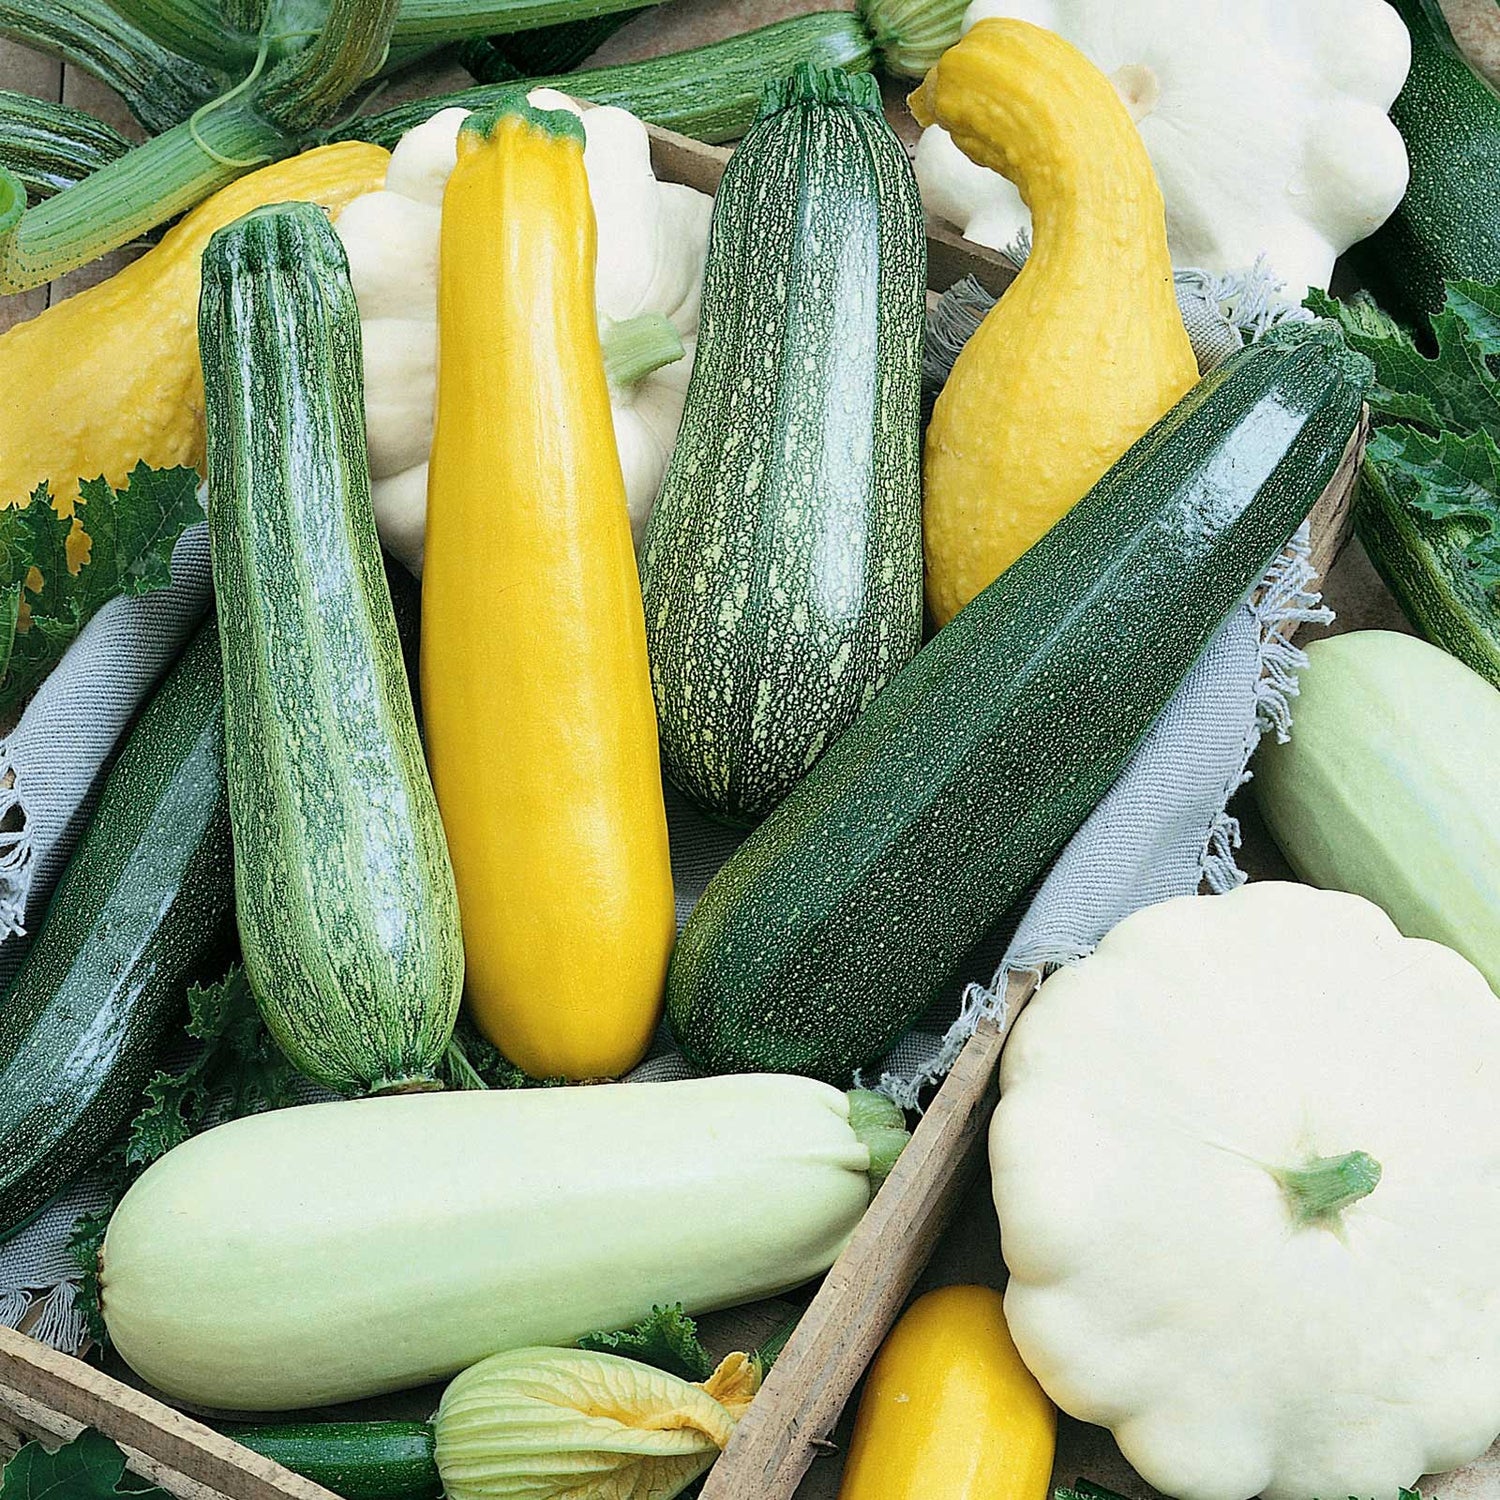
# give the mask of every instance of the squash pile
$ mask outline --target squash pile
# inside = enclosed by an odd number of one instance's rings
[[[857,17],[814,14],[679,57],[473,91],[331,126],[357,84],[458,39],[477,73],[580,61],[614,22],[484,42],[495,7],[330,3],[315,35],[164,2],[119,14],[119,44],[169,69],[146,146],[69,139],[66,112],[31,111],[14,169],[0,166],[0,282],[27,285],[188,209],[133,266],[0,338],[3,499],[70,510],[80,479],[122,480],[140,460],[203,473],[214,610],[134,723],[0,1010],[0,1236],[112,1159],[120,1186],[90,1281],[114,1351],[168,1398],[219,1412],[285,1414],[449,1381],[431,1421],[249,1425],[237,1438],[351,1498],[671,1500],[708,1469],[755,1398],[778,1343],[710,1365],[687,1319],[803,1288],[834,1265],[910,1138],[906,1115],[859,1080],[946,993],[1102,800],[1224,623],[1262,581],[1358,443],[1366,400],[1442,435],[1376,439],[1382,526],[1405,505],[1475,566],[1500,568],[1494,423],[1500,287],[1450,285],[1434,360],[1365,301],[1267,325],[1202,379],[1174,293],[1173,260],[1246,273],[1260,250],[1299,295],[1393,211],[1416,167],[1382,272],[1431,307],[1433,277],[1487,277],[1500,236],[1449,229],[1431,111],[1486,110],[1427,53],[1394,115],[1412,37],[1384,0],[1264,4],[1233,88],[1195,58],[1238,6],[868,0]],[[1291,738],[1260,750],[1254,792],[1299,879],[1146,907],[1040,986],[1006,1043],[989,1153],[1006,1286],[941,1287],[912,1303],[873,1362],[849,1440],[843,1500],[1049,1500],[1059,1411],[1108,1428],[1143,1479],[1177,1500],[1377,1500],[1480,1455],[1500,1431],[1500,1094],[1499,686],[1424,641],[1366,632],[1314,645]],[[923,425],[929,277],[923,203],[985,238],[1030,224],[1024,265],[959,354]],[[667,810],[680,798],[742,839],[690,911],[679,911]],[[674,182],[648,119],[739,141],[713,197]],[[27,630],[26,599],[66,591],[94,545],[74,522],[70,566],[36,578],[11,530],[10,626]],[[1423,608],[1473,643],[1493,602],[1435,572]],[[925,133],[914,171],[869,66],[920,76],[909,105]],[[213,1040],[229,1032],[251,1083],[223,1102]],[[698,1076],[648,1084],[630,1074],[670,1046]],[[199,1063],[166,1072],[188,996]],[[135,524],[90,502],[88,533]],[[570,8],[520,3],[525,28]]]

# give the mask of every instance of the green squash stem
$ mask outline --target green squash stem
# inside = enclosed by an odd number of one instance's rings
[[[1312,1158],[1300,1167],[1274,1170],[1272,1174],[1284,1193],[1298,1227],[1335,1225],[1344,1210],[1370,1194],[1379,1183],[1382,1170],[1379,1162],[1363,1151],[1353,1151],[1334,1156]]]
[[[872,1196],[889,1174],[910,1139],[903,1111],[886,1096],[864,1089],[847,1090],[849,1105],[849,1123],[859,1141],[866,1146],[870,1154],[869,1172]]]
[[[65,6],[54,0],[0,0],[0,36],[64,61],[101,80],[119,94],[142,127],[155,134],[185,120],[196,108],[223,90],[228,80],[221,61],[207,69],[170,51],[102,0],[69,0]]]
[[[238,74],[247,71],[255,57],[259,45],[254,26],[242,32],[224,16],[215,0],[111,0],[112,8],[122,17],[169,51],[202,64],[218,68],[229,67]]]
[[[680,336],[669,319],[658,313],[647,313],[613,324],[601,337],[605,371],[610,384],[618,388],[629,388],[656,370],[683,358],[686,351]]]
[[[921,78],[959,38],[961,21],[969,0],[860,0],[856,11],[870,34],[884,70],[903,77]]]

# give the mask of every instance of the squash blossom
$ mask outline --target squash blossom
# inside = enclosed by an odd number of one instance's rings
[[[697,1384],[620,1356],[574,1349],[528,1348],[493,1355],[459,1374],[446,1389],[434,1421],[437,1463],[448,1500],[551,1500],[588,1495],[589,1500],[670,1500],[712,1465],[759,1388],[763,1372],[757,1360],[740,1352],[728,1355],[705,1383]]]

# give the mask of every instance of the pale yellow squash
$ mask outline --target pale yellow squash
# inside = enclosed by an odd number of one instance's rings
[[[1054,1457],[1056,1410],[1018,1355],[1005,1322],[1002,1294],[986,1286],[958,1285],[926,1293],[906,1311],[881,1348],[866,1378],[838,1500],[1047,1500]]]
[[[440,248],[438,396],[429,478],[422,640],[422,688],[428,752],[456,876],[465,942],[468,1004],[480,1026],[506,1057],[533,1075],[581,1079],[618,1076],[643,1056],[658,1022],[675,918],[643,611],[594,308],[595,230],[576,115],[517,103],[495,114],[471,116],[459,134],[459,156],[444,195]]]
[[[257,207],[282,201],[313,201],[334,213],[350,200],[381,186],[390,153],[373,145],[351,142],[322,147],[260,169],[228,185],[187,215],[151,250],[112,276],[0,335],[0,505],[25,503],[44,479],[60,512],[70,515],[81,478],[103,477],[118,486],[139,460],[153,467],[202,466],[204,397],[197,339],[200,256],[213,232]]]
[[[1014,181],[1032,214],[1034,243],[1023,270],[964,348],[936,405],[924,453],[924,539],[928,606],[937,624],[944,624],[1068,512],[1125,450],[1196,382],[1197,366],[1176,305],[1161,194],[1139,133],[1108,79],[1074,47],[1049,31],[1011,18],[982,20],[938,62],[909,101],[920,124],[945,127],[968,157]]]

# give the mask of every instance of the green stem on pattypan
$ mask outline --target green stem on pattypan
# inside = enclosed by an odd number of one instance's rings
[[[661,314],[651,312],[612,324],[601,335],[605,372],[611,387],[624,389],[632,386],[653,372],[684,357],[685,349],[680,336],[670,320]]]
[[[1380,1163],[1364,1151],[1353,1151],[1334,1156],[1312,1158],[1300,1167],[1273,1170],[1272,1174],[1283,1192],[1298,1226],[1328,1225],[1337,1221],[1343,1210],[1369,1195],[1379,1183],[1382,1171]]]
[[[857,11],[872,39],[877,53],[886,71],[903,77],[922,78],[948,48],[959,40],[961,22],[969,0],[859,0]]]
[[[872,1196],[889,1174],[910,1139],[902,1110],[886,1096],[864,1089],[847,1090],[849,1106],[849,1124],[857,1139],[868,1148],[870,1158],[869,1173]]]

